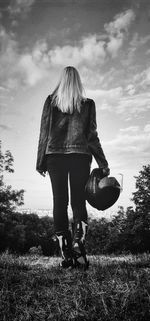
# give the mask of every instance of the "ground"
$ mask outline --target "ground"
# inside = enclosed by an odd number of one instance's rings
[[[34,321],[67,320],[89,320],[93,321],[106,320],[146,321],[150,320],[150,255],[145,253],[140,255],[100,256],[93,256],[89,257],[90,263],[90,267],[88,271],[72,270],[62,270],[59,266],[60,258],[55,257],[33,256],[29,255],[23,256],[12,255],[8,253],[3,253],[0,257],[0,320],[5,321],[22,321],[30,320]]]

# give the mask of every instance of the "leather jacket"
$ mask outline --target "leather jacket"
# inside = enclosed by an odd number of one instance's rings
[[[53,96],[49,95],[46,100],[44,104],[41,120],[40,132],[37,157],[36,170],[41,173],[47,171],[46,162],[46,155],[56,153],[78,153],[87,154],[91,155],[91,160],[93,155],[97,163],[100,168],[104,168],[108,167],[108,163],[106,159],[97,134],[96,113],[95,102],[91,99],[83,99],[81,103],[81,109],[79,113],[76,109],[72,114],[61,112],[52,102],[52,97]]]

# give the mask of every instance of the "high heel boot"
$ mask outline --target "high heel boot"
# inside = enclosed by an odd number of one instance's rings
[[[72,239],[71,232],[72,231],[68,230],[64,232],[60,232],[56,233],[56,236],[59,242],[59,245],[61,253],[62,261],[60,265],[63,268],[67,268],[72,267],[74,266],[74,262],[72,248]]]
[[[83,221],[78,221],[72,224],[73,234],[73,252],[75,263],[75,267],[78,267],[84,270],[87,270],[89,266],[89,262],[86,255],[85,243],[85,239],[87,234],[87,228],[88,224]]]

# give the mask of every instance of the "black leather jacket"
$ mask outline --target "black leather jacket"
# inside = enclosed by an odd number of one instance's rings
[[[80,113],[76,110],[71,114],[67,113],[63,113],[51,102],[53,97],[49,95],[46,100],[44,106],[41,119],[40,135],[39,140],[37,158],[36,170],[41,173],[47,171],[46,164],[46,154],[57,153],[79,153],[93,155],[98,164],[99,168],[104,168],[108,167],[108,163],[106,159],[98,137],[97,131],[96,118],[96,113],[95,104],[93,100],[89,99],[83,99],[81,105],[81,109]]]

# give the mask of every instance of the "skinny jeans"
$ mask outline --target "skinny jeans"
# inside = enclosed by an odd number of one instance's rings
[[[70,201],[73,214],[73,218],[74,222],[81,221],[87,222],[87,213],[85,195],[85,186],[89,177],[92,158],[92,156],[87,154],[73,153],[67,154],[47,154],[47,171],[48,171],[52,187],[53,197],[53,213],[54,225],[55,233],[58,233],[67,231],[69,227],[68,211],[69,195],[69,185],[70,187]]]

